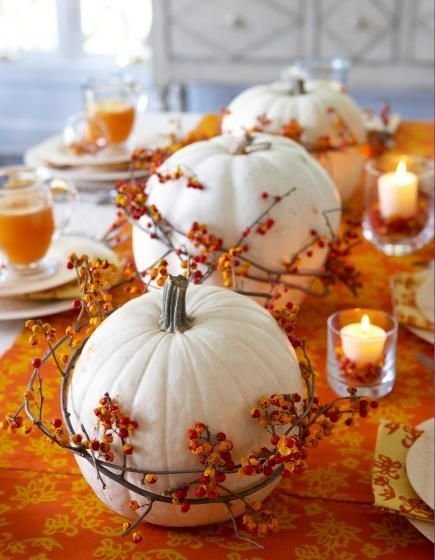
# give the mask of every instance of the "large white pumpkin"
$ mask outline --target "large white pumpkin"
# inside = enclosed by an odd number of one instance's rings
[[[96,428],[95,406],[106,392],[119,403],[122,411],[140,424],[130,440],[135,450],[128,458],[128,466],[150,471],[165,470],[201,469],[198,458],[187,449],[187,430],[196,422],[205,422],[213,433],[224,431],[234,444],[232,455],[236,463],[254,449],[270,445],[270,435],[251,418],[249,411],[261,396],[276,393],[302,393],[301,377],[294,350],[270,314],[250,299],[218,287],[193,286],[187,290],[186,301],[187,316],[190,320],[187,330],[182,331],[186,323],[172,303],[166,309],[173,332],[162,330],[160,323],[162,312],[162,291],[149,293],[131,301],[109,316],[87,342],[77,363],[70,386],[68,404],[72,424],[78,433],[82,423],[92,438]],[[228,512],[224,504],[193,505],[187,514],[172,504],[156,502],[146,520],[156,524],[171,526],[185,526],[212,523],[228,519]],[[79,458],[78,463],[86,479],[99,497],[113,510],[124,516],[136,516],[127,506],[131,498],[144,503],[144,499],[106,478],[107,487],[104,491],[94,469],[86,460]],[[195,479],[195,475],[160,475],[158,483],[147,488],[158,493]],[[233,491],[240,491],[263,479],[263,475],[245,477],[230,473],[224,484]],[[264,499],[277,484],[273,482],[250,496],[249,500]],[[138,474],[128,473],[125,479],[139,485],[142,477]],[[235,515],[242,513],[243,505],[240,500],[232,503]],[[174,283],[180,303],[184,297],[177,277]],[[122,464],[118,447],[116,462]]]
[[[253,133],[253,146],[268,143],[270,148],[242,154],[233,154],[234,138],[230,135],[219,136],[207,141],[195,143],[178,151],[163,164],[159,171],[172,171],[179,166],[194,174],[204,186],[204,190],[186,188],[186,179],[170,180],[162,184],[157,176],[152,176],[147,183],[148,202],[156,206],[164,218],[178,230],[186,233],[194,222],[207,224],[210,232],[223,239],[225,248],[232,248],[240,238],[242,232],[264,212],[275,196],[282,196],[294,187],[294,192],[275,206],[269,214],[276,224],[264,235],[253,233],[245,239],[250,248],[247,257],[269,269],[283,269],[283,262],[290,259],[312,239],[310,231],[314,229],[326,236],[330,235],[323,212],[337,210],[328,215],[332,229],[336,233],[340,223],[340,199],[330,177],[302,146],[284,137]],[[133,253],[138,270],[144,270],[154,263],[167,252],[167,247],[136,226],[133,231]],[[300,265],[304,269],[318,271],[326,258],[326,250],[315,246],[311,258],[303,258]],[[270,285],[243,278],[243,289],[251,292],[268,292]],[[170,273],[179,273],[180,260],[173,255],[164,257],[170,262]],[[301,301],[301,292],[286,292],[285,296],[295,302]],[[287,276],[286,281],[306,286],[309,280]],[[176,235],[171,235],[175,246],[186,245],[186,240]],[[214,273],[209,281],[215,284],[221,283],[220,273]],[[263,200],[262,194],[265,190],[271,195]],[[144,218],[139,222],[145,227],[149,220]],[[258,276],[266,276],[260,271],[255,271]],[[258,299],[259,303],[265,304],[265,299]]]
[[[357,185],[364,165],[364,159],[358,146],[367,140],[361,111],[354,101],[337,84],[324,81],[298,82],[299,88],[289,82],[277,82],[251,87],[240,94],[228,105],[228,114],[223,117],[222,132],[238,133],[244,130],[251,130],[259,126],[265,133],[282,134],[284,126],[294,119],[304,129],[300,140],[309,151],[320,138],[327,138],[332,149],[321,152],[315,152],[315,156],[332,177],[339,191],[343,201],[348,199]],[[336,125],[339,118],[346,129],[343,148],[343,128]]]

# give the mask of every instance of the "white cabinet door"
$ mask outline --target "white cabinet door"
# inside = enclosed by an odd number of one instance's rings
[[[221,62],[242,61],[258,61],[270,59],[287,61],[290,55],[297,56],[302,54],[302,42],[304,26],[304,17],[303,0],[272,0],[170,0],[169,7],[168,28],[169,54],[174,61],[198,61],[213,60]]]
[[[154,0],[153,51],[154,80],[163,91],[170,82],[204,81],[228,84],[257,83],[278,78],[280,71],[298,57],[316,58],[345,57],[351,59],[352,67],[350,77],[351,85],[367,87],[432,87],[433,35],[433,0]]]
[[[315,4],[315,28],[316,32],[315,49],[316,55],[325,57],[336,56],[345,56],[351,59],[353,63],[390,63],[399,57],[398,47],[400,18],[397,9],[400,2],[389,0],[366,0],[362,1],[348,0],[318,0]]]
[[[420,63],[433,64],[433,58],[434,8],[433,0],[407,0],[404,21],[404,48],[402,52],[404,60],[414,63]]]

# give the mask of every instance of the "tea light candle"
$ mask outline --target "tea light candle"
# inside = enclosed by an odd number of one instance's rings
[[[381,216],[385,219],[395,216],[395,217],[408,218],[414,216],[417,212],[418,180],[416,174],[407,171],[405,162],[401,161],[398,165],[396,171],[384,174],[379,177],[378,184],[378,191]]]
[[[343,327],[340,332],[343,351],[346,357],[359,365],[378,362],[382,358],[385,341],[387,336],[385,330],[380,327],[371,324],[368,315],[363,315],[360,323],[352,323]]]

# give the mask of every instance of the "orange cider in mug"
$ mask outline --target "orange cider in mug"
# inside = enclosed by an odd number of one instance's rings
[[[135,116],[135,109],[133,105],[121,99],[103,99],[95,101],[90,112],[92,117],[103,123],[107,131],[109,142],[114,144],[126,141],[133,127]]]
[[[14,196],[0,201],[0,251],[4,252],[10,264],[25,265],[33,263],[43,258],[49,248],[55,227],[52,207],[47,200],[32,197],[26,198],[24,194],[20,196]]]

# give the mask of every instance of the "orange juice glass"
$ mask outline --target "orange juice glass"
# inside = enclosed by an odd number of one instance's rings
[[[36,172],[28,168],[18,167],[0,170],[0,251],[6,264],[7,275],[50,275],[56,271],[57,266],[55,261],[45,258],[54,235],[64,228],[69,218],[72,203],[76,198],[76,191],[72,185],[42,177]],[[59,224],[55,224],[53,204],[54,197],[59,195],[63,191],[62,197],[66,203],[64,207],[64,214]]]
[[[89,117],[104,127],[107,132],[108,138],[110,144],[122,144],[127,140],[133,128],[136,112],[136,107],[139,88],[137,83],[116,77],[112,77],[107,79],[101,79],[89,80],[83,87],[86,111]]]

